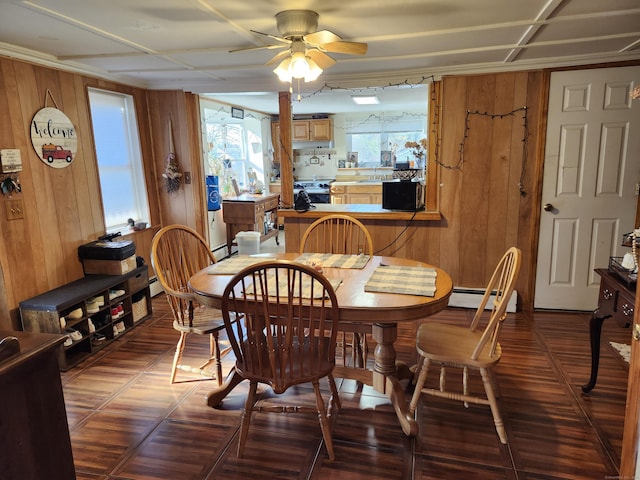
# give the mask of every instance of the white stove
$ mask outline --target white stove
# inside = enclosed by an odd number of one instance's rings
[[[311,203],[330,203],[330,185],[333,179],[322,179],[318,180],[301,180],[295,181],[293,187],[295,196],[300,190],[304,189],[310,197]]]

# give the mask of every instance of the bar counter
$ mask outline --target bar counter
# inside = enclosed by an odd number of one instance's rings
[[[346,214],[361,220],[366,219],[389,220],[415,220],[438,221],[442,218],[439,211],[430,211],[422,210],[417,212],[392,210],[384,209],[380,205],[374,204],[315,204],[316,207],[306,212],[298,212],[293,209],[282,209],[278,210],[278,215],[285,220],[285,225],[288,219],[313,218],[314,220],[330,214]]]
[[[417,211],[419,212],[387,210],[376,204],[317,204],[315,208],[305,212],[297,212],[293,209],[282,209],[278,211],[278,216],[284,220],[285,246],[286,252],[298,252],[302,236],[309,225],[317,219],[330,214],[345,214],[357,218],[366,226],[372,236],[374,251],[376,255],[399,256],[429,263],[428,235],[430,230],[429,226],[441,226],[442,217],[439,211]]]

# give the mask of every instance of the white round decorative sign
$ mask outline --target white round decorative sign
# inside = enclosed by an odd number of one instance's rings
[[[32,144],[39,158],[46,164],[55,168],[63,168],[69,166],[74,159],[77,149],[77,141],[76,130],[73,124],[67,116],[61,111],[55,108],[49,107],[44,107],[35,114],[31,123],[31,136]]]

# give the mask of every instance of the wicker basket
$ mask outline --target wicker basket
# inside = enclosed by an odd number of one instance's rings
[[[147,301],[146,297],[144,297],[140,300],[132,303],[132,307],[133,321],[136,322],[142,319],[148,314]]]

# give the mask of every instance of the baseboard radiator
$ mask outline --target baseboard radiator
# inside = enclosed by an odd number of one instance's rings
[[[157,276],[152,276],[154,277],[149,278],[149,285],[151,297],[154,297],[160,293],[163,292],[163,288],[159,281],[158,282]]]
[[[453,307],[457,307],[477,309],[479,305],[485,290],[483,289],[466,288],[460,287],[455,287],[449,301],[449,306]],[[517,293],[514,289],[507,305],[507,312],[511,313],[516,312],[517,302]],[[492,297],[487,304],[486,309],[490,309],[493,304]]]

